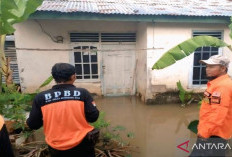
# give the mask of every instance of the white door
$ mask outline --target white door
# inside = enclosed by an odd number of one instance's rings
[[[134,48],[135,50],[135,44],[130,44],[132,45],[126,44],[107,44],[102,45],[102,50],[107,50],[102,52],[103,62],[102,66],[103,72],[103,94],[106,95],[110,96],[129,95],[134,95],[135,93],[135,53]],[[120,51],[120,50],[124,50],[125,51]]]

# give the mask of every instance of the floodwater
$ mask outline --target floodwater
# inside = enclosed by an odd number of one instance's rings
[[[136,146],[136,152],[132,152],[132,157],[185,157],[189,156],[192,149],[192,147],[196,140],[196,135],[191,132],[187,129],[188,124],[193,120],[198,119],[199,108],[197,104],[191,104],[183,108],[180,104],[171,104],[151,105],[147,105],[140,101],[138,97],[127,97],[106,97],[94,99],[97,105],[99,110],[105,112],[105,119],[110,122],[111,126],[115,126],[119,125],[125,127],[127,132],[134,132],[134,137],[130,142],[132,146]],[[42,130],[38,132],[38,139],[42,140],[44,139],[42,129],[39,130]],[[188,151],[185,151],[182,150],[176,147],[182,143],[190,141],[180,147]],[[232,156],[232,152],[230,150],[227,156]],[[232,148],[232,142],[230,141],[229,143]]]
[[[140,99],[136,97],[105,97],[103,98],[99,98],[95,100],[97,105],[100,110],[106,113],[105,119],[110,122],[112,126],[120,125],[125,127],[129,131],[133,132],[135,136],[131,143],[133,145],[138,147],[137,152],[133,152],[132,157],[171,157],[176,156],[180,157],[189,155],[189,153],[179,149],[177,146],[182,143],[186,141],[192,139],[195,143],[196,135],[190,132],[187,128],[190,121],[198,119],[199,108],[197,104],[192,104],[185,107],[181,107],[180,104],[171,104],[151,105],[147,105],[140,101]]]

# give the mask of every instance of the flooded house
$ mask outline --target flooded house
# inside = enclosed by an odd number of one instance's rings
[[[203,91],[206,87],[206,80],[203,66],[198,63],[200,59],[206,59],[215,54],[222,54],[232,58],[232,54],[227,48],[203,47],[198,49],[191,55],[171,66],[162,70],[152,70],[153,65],[166,51],[180,43],[194,36],[207,35],[211,35],[231,44],[232,42],[229,36],[230,31],[229,27],[232,10],[231,8],[232,2],[228,0],[216,1],[204,1],[182,0],[171,1],[151,0],[86,0],[45,0],[35,13],[26,21],[15,25],[16,31],[14,35],[17,59],[18,77],[23,92],[32,92],[39,87],[41,83],[51,75],[51,67],[58,62],[65,62],[75,65],[76,71],[76,86],[86,88],[92,93],[97,95],[110,96],[139,95],[143,101],[149,102],[155,99],[158,94],[176,90],[176,82],[180,81],[185,89],[197,91]],[[50,88],[54,83],[45,88]],[[232,72],[230,67],[229,74]]]

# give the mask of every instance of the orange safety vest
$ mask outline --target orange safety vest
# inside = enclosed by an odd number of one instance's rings
[[[67,101],[61,101],[49,104],[42,107],[43,119],[43,121],[45,137],[47,144],[56,149],[61,150],[66,150],[78,145],[83,140],[87,133],[94,129],[86,120],[85,118],[84,107],[84,102],[82,101],[73,100],[69,100]]]
[[[0,130],[1,130],[4,124],[4,119],[0,114]]]
[[[232,81],[229,75],[225,74],[207,83],[207,88],[205,92],[204,93],[204,98],[203,98],[200,110],[199,121],[198,130],[198,134],[203,137],[208,138],[211,136],[218,136],[225,139],[230,139],[232,134]]]

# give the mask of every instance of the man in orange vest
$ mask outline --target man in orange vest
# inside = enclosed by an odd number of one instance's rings
[[[196,146],[193,150],[190,156],[192,157],[195,156],[218,156],[222,157],[225,156],[226,149],[232,149],[227,140],[231,138],[232,132],[232,81],[230,77],[227,73],[229,64],[229,59],[221,55],[215,55],[206,60],[202,60],[199,62],[206,65],[206,75],[208,79],[207,88],[204,93],[204,98],[203,98],[200,110],[198,130],[198,138],[196,144]],[[207,147],[197,147],[201,145],[205,146]]]
[[[95,157],[94,145],[87,135],[87,134],[95,129],[87,122],[92,122],[96,121],[99,115],[99,112],[91,96],[87,90],[83,88],[78,88],[73,85],[76,79],[75,70],[75,66],[65,63],[56,63],[52,68],[52,75],[57,84],[49,90],[41,92],[35,97],[31,112],[27,121],[27,125],[32,129],[39,129],[43,125],[44,129],[45,139],[49,146],[50,152],[52,157]]]
[[[6,125],[4,123],[4,119],[0,114],[0,157],[14,157],[14,156],[11,145],[9,138],[8,131],[7,133]]]

